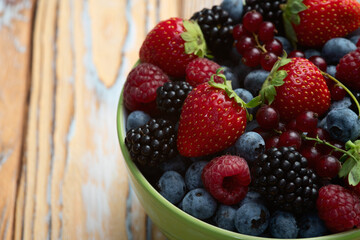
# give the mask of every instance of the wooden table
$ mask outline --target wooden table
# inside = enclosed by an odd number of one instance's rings
[[[137,61],[139,48],[147,32],[158,22],[173,16],[190,17],[194,11],[222,1],[202,0],[34,0],[0,0],[0,179],[0,239],[144,239],[166,239],[147,217],[129,186],[126,172],[118,143],[116,131],[116,112],[118,100],[122,86],[131,67]]]

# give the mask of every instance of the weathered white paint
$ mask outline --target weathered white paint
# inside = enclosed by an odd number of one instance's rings
[[[1,153],[0,151],[0,170],[2,166],[2,165],[6,163],[6,162],[10,157],[13,152],[13,149],[9,149],[5,150],[4,149]]]
[[[21,53],[25,53],[26,51],[26,47],[21,43],[17,37],[13,32],[13,25],[14,21],[23,21],[25,22],[30,21],[23,14],[22,12],[26,9],[28,9],[32,7],[30,0],[22,0],[22,1],[11,3],[6,2],[8,1],[0,1],[0,32],[3,28],[7,28],[9,31],[8,36],[12,41],[16,50]]]

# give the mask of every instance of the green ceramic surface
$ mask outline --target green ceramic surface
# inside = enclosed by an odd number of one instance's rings
[[[170,240],[233,240],[237,239],[246,240],[269,240],[269,238],[264,238],[249,236],[221,229],[197,219],[184,212],[169,202],[158,193],[144,177],[132,161],[124,141],[126,132],[125,131],[125,122],[127,113],[123,104],[123,94],[121,94],[118,106],[117,115],[117,129],[120,146],[124,157],[131,185],[140,202],[151,219]],[[314,238],[305,238],[308,240],[360,240],[360,230],[355,230],[342,233]]]

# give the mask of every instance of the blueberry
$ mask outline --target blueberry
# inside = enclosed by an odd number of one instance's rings
[[[199,162],[195,162],[190,165],[185,174],[185,183],[188,189],[188,190],[192,190],[196,188],[203,188],[204,186],[202,182],[201,177],[202,171],[204,167],[208,162],[206,161],[197,161]]]
[[[315,49],[306,49],[304,52],[306,58],[308,59],[313,56],[321,56],[321,52]]]
[[[247,103],[253,99],[253,95],[247,90],[243,88],[237,88],[233,90],[235,91],[235,93],[245,102]]]
[[[304,215],[300,218],[298,223],[299,229],[299,237],[304,238],[317,237],[322,236],[327,234],[327,229],[323,221],[319,217],[317,213],[313,212]]]
[[[259,127],[259,125],[257,121],[255,120],[257,119],[253,119],[253,120],[247,123],[245,131],[248,132],[253,131],[254,129]]]
[[[269,223],[269,219],[270,215],[268,209],[264,205],[256,203],[246,203],[241,206],[236,212],[234,222],[236,228],[239,233],[255,236],[261,235],[267,228]]]
[[[239,204],[239,206],[241,206],[247,203],[253,203],[264,204],[263,198],[262,197],[260,193],[253,191],[248,191],[248,192],[245,197]]]
[[[237,66],[233,68],[233,72],[238,76],[239,86],[243,86],[246,77],[250,72],[254,71],[254,69],[250,67],[247,66],[240,61],[238,65]],[[238,87],[233,87],[233,89],[236,89]]]
[[[280,36],[275,36],[275,39],[279,40],[282,44],[284,50],[289,54],[293,49],[293,48],[290,42],[287,38]]]
[[[273,237],[278,238],[297,238],[299,230],[297,226],[297,223],[295,218],[293,214],[288,212],[280,211],[276,211],[271,217],[269,225],[270,231]]]
[[[330,110],[342,108],[348,108],[350,107],[352,103],[349,97],[344,97],[344,99],[337,101],[332,102],[330,106]]]
[[[265,149],[265,142],[261,135],[256,132],[246,132],[237,139],[235,143],[236,153],[242,157],[250,164],[254,162],[258,156],[258,155],[263,153]]]
[[[355,35],[357,36],[352,36],[352,37],[348,39],[356,45],[360,38],[360,35]]]
[[[257,96],[259,91],[261,90],[262,86],[269,74],[269,72],[264,70],[255,70],[251,72],[245,77],[244,83],[244,87],[248,90],[254,95],[252,96]]]
[[[326,60],[327,64],[337,64],[343,56],[350,52],[355,50],[356,49],[356,45],[348,39],[344,38],[334,38],[329,40],[324,44],[324,45],[322,49],[322,57]]]
[[[186,170],[188,166],[188,159],[180,155],[178,155],[171,159],[170,159],[167,161],[162,162],[159,167],[161,167],[159,168],[165,172],[168,171],[175,171],[181,174],[185,174]]]
[[[349,140],[353,140],[357,139],[360,135],[360,121],[356,113],[351,110],[347,108],[337,109],[331,110],[328,114],[326,118],[326,126],[329,133],[331,137],[335,139],[343,142],[347,142]]]
[[[222,66],[224,69],[224,74],[226,78],[226,79],[231,81],[232,87],[234,90],[234,86],[235,87],[239,85],[239,82],[236,75],[229,67],[223,66]]]
[[[204,220],[202,219],[207,219],[213,216],[216,210],[217,206],[216,200],[204,189],[202,188],[198,188],[190,191],[186,194],[182,201],[182,209],[189,214],[199,219]]]
[[[328,65],[326,71],[327,73],[334,77],[335,77],[336,73],[336,66],[334,65]]]
[[[236,213],[236,209],[234,207],[226,205],[221,204],[218,208],[213,218],[213,220],[216,225],[217,226],[224,229],[232,231],[235,231],[234,218]]]
[[[158,190],[160,194],[170,202],[174,204],[176,204],[180,202],[183,198],[185,194],[186,190],[186,188],[185,183],[183,178],[178,172],[172,171],[166,171],[160,178],[157,185]]]
[[[130,113],[127,118],[126,127],[126,131],[129,131],[130,129],[134,129],[144,125],[148,122],[151,118],[148,114],[142,111],[137,110]]]
[[[223,2],[219,5],[221,6],[223,10],[227,11],[229,14],[229,15],[235,23],[240,23],[242,17],[243,11],[243,1],[241,0],[223,0]]]

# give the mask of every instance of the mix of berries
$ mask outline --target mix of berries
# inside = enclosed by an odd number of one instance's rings
[[[133,160],[150,183],[170,202],[192,216],[224,229],[248,235],[279,238],[304,238],[321,236],[360,228],[360,78],[360,2],[356,0],[245,0],[224,0],[220,5],[194,13],[191,19],[172,18],[158,23],[145,39],[140,50],[140,61],[128,75],[123,92],[124,104],[128,112],[125,143]]]

